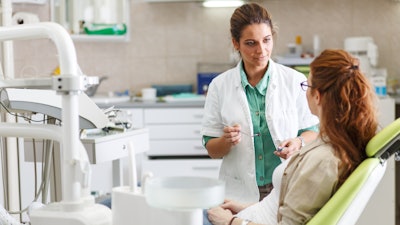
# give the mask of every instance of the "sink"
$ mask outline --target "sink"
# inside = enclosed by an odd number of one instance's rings
[[[114,96],[110,97],[105,95],[96,95],[92,97],[89,97],[97,104],[108,104],[121,103],[130,101],[130,96]]]
[[[145,190],[146,200],[149,205],[154,207],[168,209],[181,209],[185,210],[194,209],[205,209],[216,206],[223,203],[225,195],[225,183],[221,180],[203,177],[192,177],[179,176],[175,177],[155,177],[147,179],[145,185]]]

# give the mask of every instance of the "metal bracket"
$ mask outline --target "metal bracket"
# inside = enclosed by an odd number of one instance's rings
[[[69,92],[84,91],[89,87],[95,84],[98,84],[98,77],[89,77],[85,75],[76,76],[68,75],[59,75],[61,76],[57,76],[53,77],[53,84],[52,89],[58,92]]]

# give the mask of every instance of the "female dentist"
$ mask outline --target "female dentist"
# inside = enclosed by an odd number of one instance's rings
[[[219,178],[226,182],[226,198],[247,203],[259,201],[269,194],[272,189],[272,174],[274,170],[281,162],[281,158],[286,158],[306,144],[316,138],[318,127],[318,119],[310,113],[307,103],[305,92],[301,90],[299,83],[307,79],[304,75],[288,67],[276,63],[270,58],[273,47],[273,36],[275,32],[269,13],[261,6],[255,3],[250,3],[237,8],[231,17],[230,28],[233,46],[239,53],[242,59],[235,67],[214,78],[209,87],[205,104],[205,111],[202,126],[203,143],[211,158],[223,158]]]

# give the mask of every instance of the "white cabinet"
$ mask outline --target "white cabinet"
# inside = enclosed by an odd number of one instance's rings
[[[148,124],[160,124],[158,123],[165,124],[196,124],[201,125],[201,121],[203,116],[203,112],[204,112],[203,108],[192,107],[188,108],[145,108],[145,123]]]
[[[131,108],[133,109],[127,108],[129,109],[124,109],[120,112],[123,114],[119,116],[121,116],[123,120],[126,120],[131,123],[132,127],[137,128],[143,128],[144,126],[144,113],[142,108]]]
[[[172,108],[144,108],[144,126],[149,129],[150,149],[147,153],[142,162],[142,173],[151,172],[156,176],[199,176],[217,178],[218,176],[221,160],[210,159],[206,150],[202,145],[200,130],[203,113],[203,107],[177,107]]]
[[[90,162],[94,164],[102,163],[120,159],[129,156],[128,149],[131,142],[134,146],[136,154],[147,151],[149,148],[149,143],[148,130],[143,128],[141,129],[134,129],[126,131],[122,133],[115,134],[104,136],[93,136],[82,139],[81,140],[84,146],[87,151]]]
[[[144,125],[150,130],[150,150],[146,153],[150,157],[175,156],[208,156],[206,149],[202,145],[200,132],[201,126],[201,121],[203,113],[203,108],[194,108],[150,108],[144,109]]]
[[[132,122],[133,128],[147,128],[149,132],[149,150],[145,153],[136,155],[136,162],[138,177],[141,177],[146,172],[151,172],[156,176],[160,177],[171,176],[199,176],[215,178],[218,177],[221,160],[209,158],[206,150],[202,144],[200,131],[203,114],[203,106],[167,106],[163,105],[158,107],[157,103],[148,105],[138,106],[134,108],[128,107],[121,108],[122,118]],[[128,176],[128,162],[125,158],[122,160],[123,170],[123,183],[127,186]]]

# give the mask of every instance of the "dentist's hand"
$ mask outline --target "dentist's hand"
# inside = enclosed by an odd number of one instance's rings
[[[206,143],[206,147],[209,157],[217,159],[222,158],[228,154],[231,150],[233,146],[237,145],[241,140],[241,129],[240,125],[225,125],[222,129],[223,133],[220,137],[216,138],[212,138]]]
[[[230,145],[235,145],[239,143],[241,140],[241,134],[240,129],[241,131],[241,126],[237,124],[236,125],[230,126],[225,126],[223,129],[224,133],[222,137],[224,138],[226,142],[232,144]]]
[[[277,150],[273,153],[276,155],[282,158],[286,159],[290,157],[293,153],[301,149],[301,140],[300,142],[298,138],[291,138],[293,139],[288,139],[284,141],[279,145]]]

